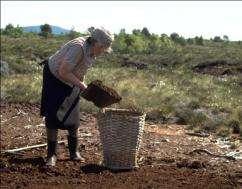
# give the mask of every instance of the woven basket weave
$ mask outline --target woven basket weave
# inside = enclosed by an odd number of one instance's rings
[[[142,138],[143,130],[145,122],[145,114],[143,113],[122,109],[105,108],[98,114],[97,119],[100,136],[103,148],[103,154],[104,160],[103,162],[105,166],[111,169],[132,169],[138,167],[137,162],[137,157],[140,145]]]

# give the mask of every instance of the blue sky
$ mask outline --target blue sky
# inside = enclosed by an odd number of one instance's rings
[[[8,23],[12,23],[15,27],[16,25],[25,26],[38,25],[46,23],[53,25],[60,26],[67,29],[74,27],[75,31],[85,32],[89,26],[99,27],[102,26],[108,29],[113,33],[117,33],[124,27],[129,34],[134,29],[141,29],[146,26],[151,33],[161,34],[164,33],[168,34],[175,32],[185,37],[193,37],[202,35],[205,39],[210,37],[228,35],[231,40],[242,40],[242,1],[153,1],[14,1],[1,1],[1,28],[4,28]]]

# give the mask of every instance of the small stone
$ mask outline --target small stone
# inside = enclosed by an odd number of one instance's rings
[[[239,179],[237,182],[240,184],[242,184],[242,179]]]
[[[82,179],[84,180],[81,180],[82,183],[87,183],[86,180]]]
[[[169,139],[163,138],[162,138],[160,142],[169,142]]]

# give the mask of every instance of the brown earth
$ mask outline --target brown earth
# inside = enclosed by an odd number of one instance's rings
[[[43,120],[39,115],[39,105],[23,104],[13,104],[1,102],[1,154],[0,161],[1,183],[1,188],[101,188],[105,189],[110,188],[168,188],[172,189],[179,188],[212,188],[242,188],[242,160],[232,160],[221,157],[216,157],[197,149],[203,149],[215,154],[224,154],[229,151],[216,145],[216,137],[211,135],[207,137],[202,137],[187,135],[186,125],[168,125],[154,124],[147,119],[139,156],[139,168],[131,171],[112,171],[107,169],[99,164],[102,159],[102,147],[100,143],[96,122],[95,115],[85,113],[81,111],[81,125],[79,129],[79,135],[80,149],[81,153],[86,160],[86,163],[71,162],[68,158],[68,151],[66,142],[59,144],[57,166],[54,168],[46,168],[44,164],[46,153],[46,147],[41,147],[29,150],[25,150],[15,153],[3,153],[5,150],[45,143],[46,141],[45,129]],[[66,140],[66,131],[60,130],[58,140]]]

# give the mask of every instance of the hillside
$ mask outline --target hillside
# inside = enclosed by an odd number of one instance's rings
[[[52,26],[51,24],[52,32],[52,33],[56,35],[65,34],[70,32],[71,31],[58,26]],[[40,33],[41,29],[40,31],[40,25],[38,26],[29,26],[23,27],[23,31],[26,32]]]

